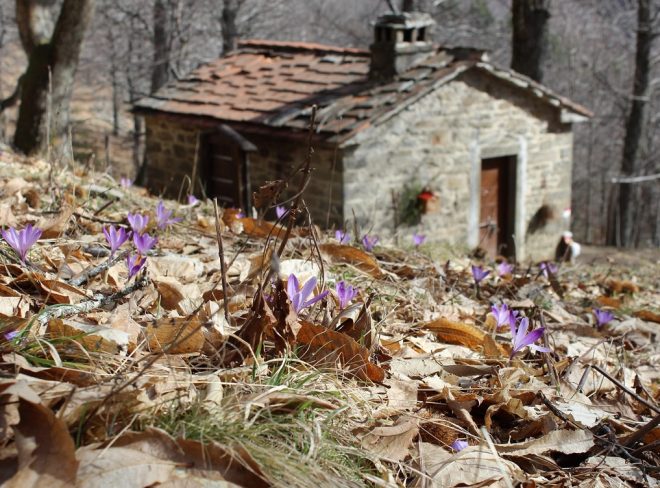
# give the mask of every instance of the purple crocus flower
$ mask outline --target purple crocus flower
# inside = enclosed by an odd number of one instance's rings
[[[132,180],[126,177],[122,177],[120,180],[120,185],[125,188],[128,188],[132,186],[133,182]]]
[[[119,248],[129,237],[129,233],[122,227],[115,228],[115,227],[111,225],[103,228],[103,232],[107,241],[111,248],[110,256],[111,258]]]
[[[19,334],[19,331],[15,330],[11,331],[4,333],[4,336],[7,341],[11,341],[15,339]]]
[[[552,349],[542,346],[537,346],[534,343],[543,336],[545,328],[534,329],[528,333],[529,325],[529,318],[523,317],[516,329],[515,323],[510,323],[510,327],[512,336],[512,351],[509,358],[512,359],[514,355],[526,347],[538,352],[550,352]]]
[[[189,194],[187,198],[188,205],[194,206],[195,205],[199,203],[200,201],[199,199],[194,196],[196,195],[190,194]]]
[[[344,309],[353,298],[357,295],[358,291],[357,289],[342,280],[336,284],[336,292],[339,298],[340,305],[340,309]]]
[[[513,265],[508,263],[504,261],[501,261],[497,266],[497,272],[500,277],[501,277],[512,274],[514,267]]]
[[[456,439],[451,445],[450,447],[456,452],[458,452],[468,447],[468,442],[464,440]]]
[[[2,236],[9,245],[18,255],[22,263],[26,263],[27,254],[32,245],[39,239],[42,233],[41,229],[34,227],[29,223],[24,229],[17,231],[12,227],[6,230],[1,231]]]
[[[379,237],[378,236],[374,236],[370,237],[367,235],[365,235],[362,240],[362,243],[366,251],[371,252],[379,241]]]
[[[308,300],[308,298],[312,293],[316,285],[317,281],[316,277],[311,277],[303,286],[301,290],[297,278],[293,273],[288,277],[287,286],[287,294],[296,313],[298,313],[303,309],[312,305],[324,298],[329,293],[328,289],[318,295],[314,296]]]
[[[276,206],[275,211],[276,215],[278,219],[282,218],[287,212],[287,211],[286,207],[282,206]]]
[[[168,226],[181,221],[181,218],[172,218],[173,211],[166,209],[163,202],[159,200],[156,210],[157,227],[162,230],[166,229]]]
[[[426,239],[426,235],[414,233],[412,237],[413,243],[416,247],[418,247],[422,244],[423,244]]]
[[[509,324],[513,318],[515,325],[515,317],[516,313],[508,308],[508,307],[504,302],[499,306],[495,305],[491,307],[491,311],[496,319],[497,325],[497,329],[504,325]]]
[[[546,278],[549,278],[550,274],[555,275],[558,271],[558,266],[555,264],[551,262],[542,262],[539,266],[543,274]]]
[[[350,234],[342,230],[337,230],[335,233],[335,237],[339,242],[340,244],[345,245],[346,245],[350,242],[351,238]]]
[[[147,215],[137,213],[133,214],[129,213],[127,216],[127,219],[134,233],[139,234],[143,233],[147,226],[149,221],[149,216]]]
[[[614,319],[614,314],[609,311],[598,309],[594,309],[593,312],[595,316],[597,321],[596,325],[598,329],[602,329],[605,325]]]
[[[140,255],[146,255],[149,250],[153,248],[157,241],[157,238],[150,236],[148,233],[142,234],[133,233],[133,241],[135,246],[137,250]]]
[[[481,266],[471,265],[471,269],[473,277],[476,283],[478,284],[491,273],[487,270],[484,270]]]
[[[128,278],[129,280],[139,272],[143,268],[146,263],[146,257],[140,254],[132,255],[129,254],[126,259],[128,271],[129,273]]]

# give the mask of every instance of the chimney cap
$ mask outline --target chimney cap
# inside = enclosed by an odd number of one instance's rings
[[[400,13],[388,13],[380,15],[375,22],[375,26],[379,27],[386,26],[406,29],[411,28],[419,28],[432,26],[436,23],[429,14],[420,12],[404,12]]]

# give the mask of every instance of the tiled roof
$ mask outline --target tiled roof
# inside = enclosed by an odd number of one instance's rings
[[[184,78],[170,84],[136,104],[137,111],[155,111],[186,115],[204,116],[224,121],[244,122],[296,129],[307,129],[312,105],[317,105],[317,131],[336,141],[345,140],[359,130],[387,119],[435,88],[469,69],[480,69],[527,90],[532,94],[556,106],[584,116],[592,115],[587,109],[557,95],[530,79],[509,70],[498,69],[483,60],[478,52],[470,50],[439,50],[391,82],[378,83],[368,79],[370,56],[369,51],[316,44],[252,40],[240,43],[238,50],[224,57],[201,66]]]

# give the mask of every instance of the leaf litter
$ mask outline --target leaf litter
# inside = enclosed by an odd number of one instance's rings
[[[456,255],[440,262],[431,243],[418,239],[406,249],[386,244],[351,224],[354,240],[344,230],[326,234],[308,223],[301,191],[278,210],[278,222],[244,216],[237,208],[216,213],[209,199],[178,204],[153,198],[140,188],[123,186],[106,175],[53,167],[41,160],[25,160],[4,149],[0,153],[0,213],[4,230],[41,229],[37,241],[6,239],[0,244],[0,369],[2,457],[0,476],[3,486],[219,486],[223,487],[298,486],[507,486],[659,486],[660,473],[660,375],[658,371],[658,261],[643,268],[535,263],[524,269]],[[303,188],[310,175],[307,161],[288,183]]]

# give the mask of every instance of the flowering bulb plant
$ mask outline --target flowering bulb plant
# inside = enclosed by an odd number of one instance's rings
[[[539,266],[540,269],[545,277],[549,279],[550,275],[555,275],[558,271],[558,266],[555,264],[551,262],[542,262]]]
[[[502,277],[508,275],[512,274],[514,267],[513,265],[508,263],[504,261],[501,261],[497,266],[497,270],[498,276]]]
[[[166,209],[164,204],[161,200],[157,205],[156,211],[156,215],[157,227],[162,230],[166,229],[169,226],[182,220],[181,218],[172,218],[173,211]]]
[[[426,238],[426,236],[422,234],[414,233],[412,237],[413,244],[417,247],[418,247],[425,242]]]
[[[129,274],[128,277],[129,280],[139,272],[143,268],[146,263],[146,257],[142,255],[138,254],[129,254],[126,259],[127,266]]]
[[[122,244],[127,241],[131,234],[122,227],[116,228],[112,225],[103,228],[103,233],[107,241],[111,248],[110,253],[110,257],[112,257]]]
[[[3,238],[7,243],[18,255],[21,262],[25,264],[29,250],[40,237],[42,233],[41,229],[34,227],[29,223],[25,228],[19,231],[12,227],[6,230],[2,229],[1,233]]]
[[[340,309],[343,309],[347,307],[350,301],[354,299],[358,292],[358,290],[344,281],[343,280],[336,283],[336,292],[339,299]]]
[[[276,206],[275,208],[275,212],[278,219],[281,219],[287,212],[287,211],[286,207],[282,206]]]
[[[516,322],[516,318],[518,313],[517,311],[510,310],[506,304],[502,303],[501,305],[495,305],[491,307],[491,311],[496,320],[498,329],[505,325],[509,325],[513,324],[515,326]]]
[[[379,241],[379,237],[377,236],[373,236],[365,235],[362,240],[362,243],[366,251],[371,252]]]
[[[335,233],[335,237],[339,242],[340,244],[345,245],[346,245],[350,242],[351,238],[350,234],[342,230],[337,230]]]
[[[127,219],[134,233],[139,234],[143,233],[147,226],[149,222],[149,216],[147,215],[137,213],[133,214],[129,213],[127,215]]]
[[[454,451],[458,452],[468,447],[468,442],[464,440],[458,439],[456,439],[450,446]]]
[[[471,272],[476,284],[478,284],[490,274],[490,271],[486,270],[484,270],[481,266],[471,265]]]
[[[534,343],[543,336],[545,329],[541,328],[535,329],[528,332],[529,328],[529,319],[525,317],[519,320],[517,327],[515,321],[509,324],[512,336],[512,350],[510,356],[510,360],[519,352],[528,347],[532,350],[538,352],[551,352],[551,349],[543,346],[539,346]]]
[[[594,309],[593,312],[597,322],[596,326],[600,331],[603,327],[614,319],[614,314],[609,311],[598,309]]]
[[[147,252],[153,248],[157,241],[157,238],[149,235],[148,233],[140,234],[135,233],[133,236],[133,241],[136,248],[139,254],[145,256]]]
[[[288,276],[287,285],[287,294],[295,311],[297,314],[305,308],[309,307],[314,304],[323,299],[329,293],[328,289],[318,295],[311,296],[316,286],[317,281],[316,277],[312,277],[300,288],[299,282],[297,278],[294,274]]]

